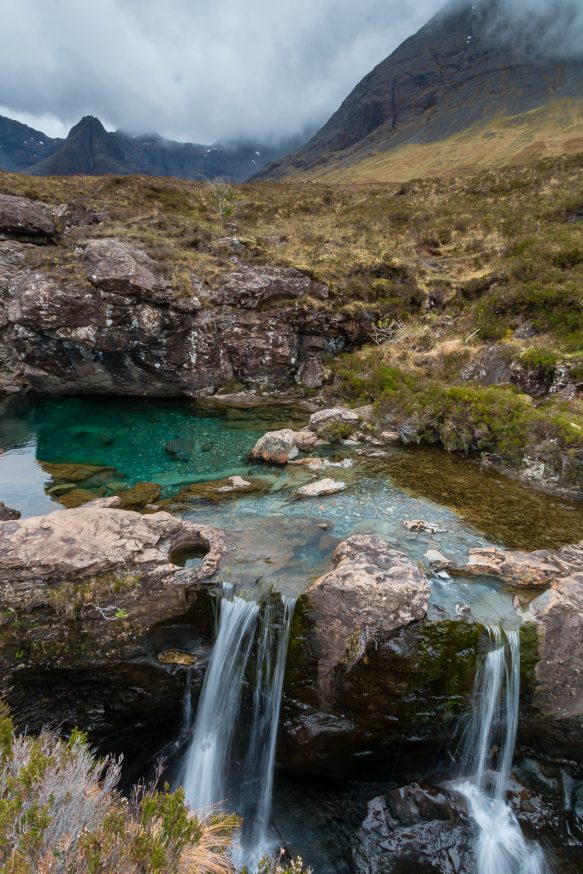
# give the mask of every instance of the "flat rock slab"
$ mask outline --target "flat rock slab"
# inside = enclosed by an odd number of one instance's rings
[[[469,560],[464,569],[471,574],[498,576],[511,585],[533,587],[546,586],[563,577],[576,573],[583,572],[583,542],[576,545],[564,547],[558,550],[542,550],[531,552],[513,551],[490,547],[469,550]]]
[[[164,512],[145,515],[119,509],[118,499],[112,497],[76,509],[59,511],[43,516],[0,523],[0,583],[4,602],[16,607],[43,601],[47,590],[55,581],[74,580],[122,570],[129,573],[170,575],[183,569],[172,563],[172,552],[190,547],[208,549],[201,566],[192,569],[201,579],[214,574],[224,550],[224,542],[220,530],[185,522]]]
[[[303,498],[312,497],[317,497],[337,493],[345,490],[348,487],[344,481],[336,480],[329,478],[324,478],[308,484],[299,488],[296,492],[296,496]]]

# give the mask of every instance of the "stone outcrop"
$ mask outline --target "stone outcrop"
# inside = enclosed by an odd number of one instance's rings
[[[549,754],[547,737],[553,738],[553,754],[566,756],[581,764],[583,744],[583,571],[558,580],[547,590],[532,601],[524,616],[525,621],[533,623],[537,637],[537,656],[532,697],[532,709],[523,722],[521,731],[528,743],[536,748],[542,744],[542,752]]]
[[[30,242],[44,244],[54,243],[58,235],[58,230],[53,211],[50,206],[22,197],[0,194],[0,239],[15,239],[25,242]]]
[[[572,573],[583,572],[583,543],[564,547],[558,550],[540,550],[532,552],[511,551],[492,547],[477,548],[469,551],[469,558],[464,570],[475,575],[490,575],[500,577],[509,585],[532,587],[546,586],[559,579]]]
[[[206,396],[229,384],[240,383],[249,389],[273,392],[298,386],[317,387],[323,383],[323,357],[350,348],[361,334],[361,327],[348,315],[333,311],[327,304],[328,288],[292,268],[251,265],[238,260],[212,288],[194,274],[187,275],[178,291],[155,260],[141,247],[112,237],[81,241],[65,253],[72,270],[53,263],[41,269],[22,243],[0,242],[0,299],[6,316],[0,319],[0,366],[4,373],[17,374],[39,391],[53,393],[81,392],[117,394]],[[47,207],[38,203],[39,214],[45,215]]]
[[[334,569],[317,580],[298,601],[286,669],[279,760],[297,769],[348,774],[358,772],[360,752],[381,753],[388,780],[392,769],[405,769],[425,757],[434,764],[437,752],[454,730],[456,716],[467,710],[473,685],[479,626],[464,622],[449,621],[437,622],[426,619],[430,592],[427,579],[413,562],[376,535],[356,535],[339,544],[333,556]]]
[[[139,724],[142,719],[163,724],[179,712],[183,691],[183,678],[157,654],[195,642],[194,659],[204,665],[212,637],[212,612],[207,600],[205,581],[214,576],[225,548],[221,532],[214,528],[195,525],[163,512],[145,515],[119,509],[117,497],[98,501],[75,510],[57,511],[46,516],[0,522],[0,652],[1,694],[6,695],[19,725],[26,725],[32,730],[40,728],[47,717],[67,727],[78,725],[98,737]],[[181,567],[178,556],[191,553],[202,558],[195,567]],[[197,637],[193,638],[191,620],[180,619],[196,607]]]

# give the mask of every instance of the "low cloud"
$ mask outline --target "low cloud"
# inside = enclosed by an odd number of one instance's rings
[[[0,0],[0,113],[16,117],[51,134],[61,135],[84,114],[98,115],[108,127],[140,132],[156,131],[169,138],[199,142],[244,138],[275,140],[302,133],[323,123],[362,77],[440,9],[443,0],[420,0],[406,4],[399,0],[255,0],[165,0],[17,0]],[[541,40],[550,51],[568,53],[583,45],[583,0],[550,0],[554,13]],[[511,23],[528,28],[534,11],[549,11],[549,0],[505,0],[495,26],[502,35]]]

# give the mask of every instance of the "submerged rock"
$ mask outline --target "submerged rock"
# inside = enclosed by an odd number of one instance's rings
[[[324,478],[297,488],[296,496],[304,498],[311,497],[317,497],[336,493],[344,490],[348,487],[344,481],[336,480],[329,478]]]
[[[407,520],[403,521],[403,526],[408,530],[417,533],[422,532],[431,534],[442,533],[446,533],[446,530],[426,521],[417,519],[418,520]]]

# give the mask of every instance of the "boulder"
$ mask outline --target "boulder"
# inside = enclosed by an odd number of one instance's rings
[[[333,554],[334,569],[317,580],[308,591],[309,605],[319,618],[314,630],[314,644],[318,653],[318,676],[323,689],[329,687],[334,671],[340,667],[349,668],[363,655],[367,639],[375,634],[394,631],[426,616],[430,594],[430,588],[426,578],[415,564],[399,551],[391,548],[383,539],[375,535],[355,535],[340,543]]]
[[[414,783],[394,790],[369,802],[367,816],[356,833],[353,845],[353,857],[354,869],[357,874],[385,874],[403,870],[436,872],[436,874],[463,874],[476,869],[474,832],[464,801],[449,790]]]
[[[47,205],[23,197],[0,194],[0,238],[13,238],[25,242],[47,244],[56,242],[58,231],[52,208]]]
[[[295,432],[289,428],[276,431],[268,432],[259,439],[251,451],[249,458],[264,461],[269,463],[284,464],[298,456],[298,449],[295,440]]]
[[[449,570],[455,567],[455,562],[445,556],[439,551],[435,549],[428,549],[425,554],[424,557],[429,565],[436,570]]]
[[[533,587],[547,586],[559,578],[578,572],[583,572],[583,542],[577,545],[567,546],[557,550],[540,550],[532,552],[513,551],[492,547],[483,547],[470,550],[468,563],[464,566],[464,570],[475,575],[490,575],[500,577],[509,585]]]
[[[343,425],[356,427],[360,420],[359,415],[355,412],[346,408],[339,407],[325,409],[314,413],[310,416],[309,425],[310,429],[318,434],[326,430],[329,425]]]
[[[309,497],[317,497],[336,493],[345,490],[347,486],[344,481],[336,480],[329,478],[324,478],[302,486],[295,492],[296,496],[304,498]]]
[[[445,533],[446,529],[441,528],[431,523],[429,523],[423,520],[416,519],[416,520],[403,520],[403,526],[408,530],[415,533],[427,533],[432,534],[441,533]]]
[[[315,281],[305,273],[293,268],[262,265],[251,265],[237,260],[235,269],[226,276],[218,291],[205,290],[205,294],[215,304],[234,306],[253,309],[273,303],[278,300],[290,300],[308,297],[325,301],[329,295],[329,289],[324,285]]]
[[[309,451],[315,446],[318,440],[318,437],[316,433],[308,428],[304,428],[295,432],[295,443],[298,448],[303,451]]]

